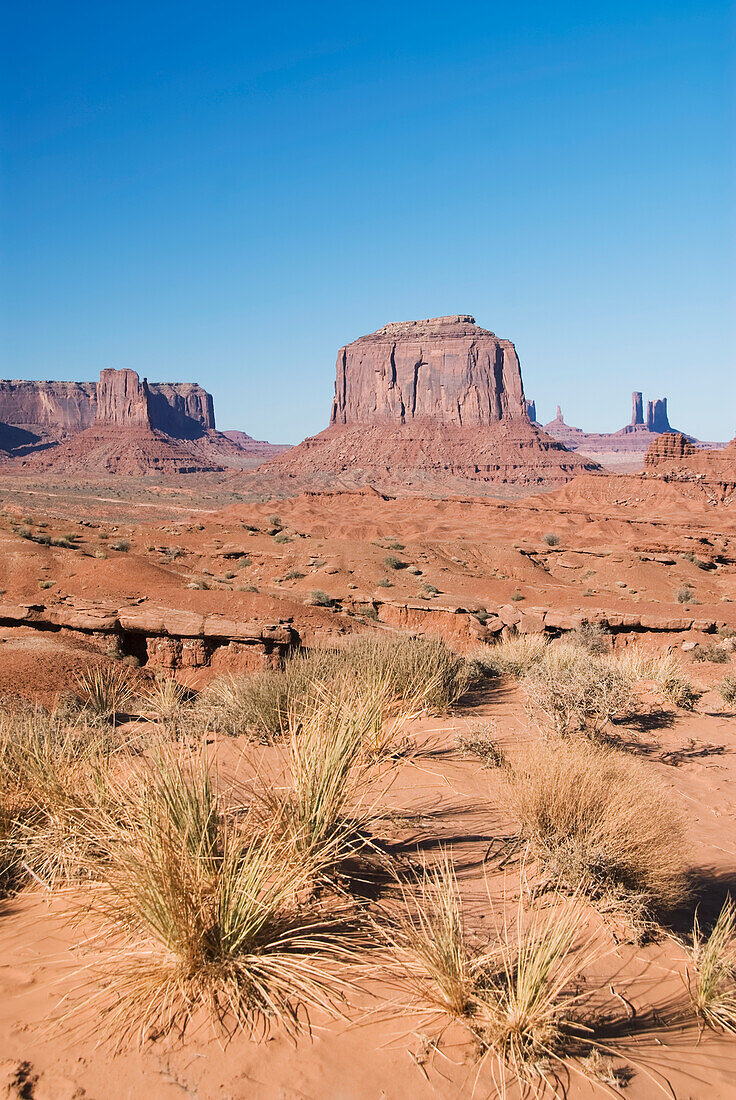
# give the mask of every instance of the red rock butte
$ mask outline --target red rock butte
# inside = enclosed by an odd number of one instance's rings
[[[473,316],[458,314],[422,320],[390,323],[338,350],[335,390],[329,428],[261,468],[261,472],[280,472],[301,482],[338,480],[362,484],[375,481],[407,488],[452,482],[531,485],[562,484],[583,470],[597,469],[597,465],[575,456],[529,421],[520,367],[514,344],[475,324]]]

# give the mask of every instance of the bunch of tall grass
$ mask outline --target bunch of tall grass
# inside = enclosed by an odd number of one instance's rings
[[[107,799],[110,758],[114,743],[109,733],[98,726],[88,724],[62,707],[47,710],[42,705],[22,704],[0,708],[0,887],[7,892],[29,881],[49,886],[88,874],[91,854],[96,848],[97,842],[89,817]]]
[[[548,647],[542,659],[530,669],[525,679],[525,688],[530,707],[545,731],[563,737],[580,730],[594,735],[599,734],[608,722],[627,713],[633,697],[633,680],[617,663],[594,655],[576,646],[562,644]]]
[[[384,717],[381,699],[362,694],[348,681],[342,680],[333,689],[321,688],[315,700],[291,712],[289,732],[287,782],[282,790],[274,787],[264,793],[263,800],[269,825],[290,848],[297,864],[305,858],[322,873],[334,871],[341,862],[369,849],[376,853],[370,837],[371,820],[376,816],[376,797],[371,798],[369,784],[375,739],[380,733]]]
[[[191,695],[187,688],[180,684],[172,676],[162,676],[157,678],[144,694],[143,701],[146,716],[161,724],[168,735],[177,738],[186,731],[193,704]]]
[[[335,1011],[344,992],[343,969],[357,961],[360,939],[344,925],[344,912],[305,900],[315,870],[307,855],[296,865],[284,841],[272,832],[257,836],[244,834],[223,805],[208,761],[203,757],[189,765],[170,755],[157,755],[102,830],[109,839],[93,904],[102,944],[122,937],[125,945],[103,969],[99,988],[87,1004],[101,1012],[118,1044],[143,1043],[149,1036],[183,1028],[203,1010],[216,1025],[261,1039],[277,1024],[292,1038],[308,1027],[311,1010]]]
[[[526,675],[543,660],[548,645],[544,635],[519,635],[484,648],[474,653],[474,661],[486,675],[508,675],[518,679]]]
[[[728,897],[710,934],[705,936],[700,927],[696,913],[694,922],[691,954],[693,974],[689,981],[689,990],[694,1010],[700,1022],[716,1030],[736,1034],[736,907],[730,897]]]
[[[736,674],[727,674],[721,681],[718,687],[719,692],[726,703],[732,704],[736,702]]]
[[[668,793],[639,762],[620,752],[585,741],[562,741],[530,747],[522,763],[504,772],[504,800],[508,812],[518,820],[521,838],[528,843],[532,855],[541,860],[549,879],[613,904],[621,903],[632,913],[671,911],[686,899],[688,887],[685,833],[682,817]]]
[[[595,1048],[591,991],[585,981],[585,973],[602,957],[602,948],[586,930],[587,916],[581,897],[556,902],[543,910],[537,902],[529,912],[519,899],[513,921],[504,916],[490,939],[481,944],[466,931],[454,868],[446,851],[432,870],[425,865],[414,888],[405,890],[404,907],[387,933],[398,968],[398,980],[413,996],[410,1008],[427,1010],[432,1021],[460,1020],[479,1043],[482,1062],[490,1062],[493,1080],[503,1096],[509,1076],[522,1090],[563,1074],[573,1059]]]
[[[667,699],[682,709],[692,710],[701,694],[694,686],[686,675],[678,658],[668,650],[657,653],[646,652],[639,645],[630,645],[616,658],[616,662],[634,681],[651,680],[656,682]]]
[[[127,667],[119,665],[101,665],[90,668],[79,674],[76,680],[76,693],[82,701],[86,710],[94,717],[113,722],[121,715],[127,714],[135,701],[137,694],[133,681]]]

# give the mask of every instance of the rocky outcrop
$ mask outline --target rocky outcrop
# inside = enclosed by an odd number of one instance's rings
[[[533,423],[537,423],[537,417],[535,401],[531,400],[526,400],[526,409],[529,420]]]
[[[635,427],[644,424],[643,413],[643,394],[639,391],[634,391],[632,394],[632,414],[631,425]]]
[[[340,349],[337,359],[336,380],[330,427],[258,469],[261,476],[288,478],[290,488],[353,488],[377,483],[393,492],[484,492],[480,483],[537,486],[562,484],[584,469],[598,469],[594,463],[585,463],[544,434],[528,417],[519,362],[513,344],[476,325],[469,314],[390,324]]]
[[[519,362],[513,344],[476,325],[473,316],[453,315],[420,321],[390,323],[340,349],[337,358],[337,375],[331,421],[335,425],[372,424],[383,421],[403,424],[418,419],[438,419],[445,423],[461,425],[487,425],[524,415],[526,410]]]
[[[688,438],[683,433],[675,432],[667,432],[655,437],[650,444],[644,459],[645,468],[649,468],[678,459],[692,455],[696,453],[696,448]]]
[[[96,383],[41,381],[0,380],[0,423],[28,430],[39,429],[53,429],[60,433],[65,433],[82,430],[90,426],[94,420],[96,412]]]

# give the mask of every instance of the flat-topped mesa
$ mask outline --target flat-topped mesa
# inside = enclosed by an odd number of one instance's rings
[[[394,322],[341,348],[337,356],[335,394],[331,416],[332,425],[378,424],[389,422],[403,424],[422,419],[430,419],[458,425],[486,425],[527,416],[519,361],[513,344],[478,326],[471,315],[450,315],[418,321]]]
[[[96,394],[97,398],[95,424],[157,429],[175,437],[190,438],[203,430],[215,428],[213,397],[196,384],[186,383],[167,383],[149,384],[145,378],[141,381],[135,370],[107,368],[101,371]]]

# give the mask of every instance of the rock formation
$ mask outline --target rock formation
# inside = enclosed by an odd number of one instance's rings
[[[632,471],[641,469],[644,457],[653,439],[664,433],[674,432],[669,423],[666,398],[647,401],[647,413],[645,422],[642,393],[635,390],[632,394],[632,415],[630,423],[614,433],[591,433],[565,423],[559,405],[555,419],[544,425],[545,432],[568,448],[599,462],[605,467]],[[690,436],[684,436],[694,447],[717,448],[725,445],[716,443],[702,443]]]
[[[534,400],[526,400],[526,407],[527,415],[529,419],[532,423],[536,423],[537,419],[536,406]]]
[[[337,360],[337,375],[331,423],[345,425],[386,421],[403,424],[413,420],[428,418],[459,425],[487,425],[524,414],[525,406],[519,362],[513,344],[476,325],[472,316],[454,315],[421,321],[390,323],[371,335],[365,336],[340,349]]]
[[[337,360],[335,392],[329,428],[261,468],[259,473],[284,476],[301,485],[359,485],[378,482],[396,489],[477,491],[479,482],[541,485],[564,483],[581,470],[598,468],[572,455],[529,421],[519,362],[513,344],[476,325],[469,315],[453,315],[420,321],[392,323],[339,349]]]
[[[644,459],[645,467],[649,468],[678,459],[690,456],[696,453],[696,449],[692,442],[683,433],[670,431],[656,436],[650,444]]]

